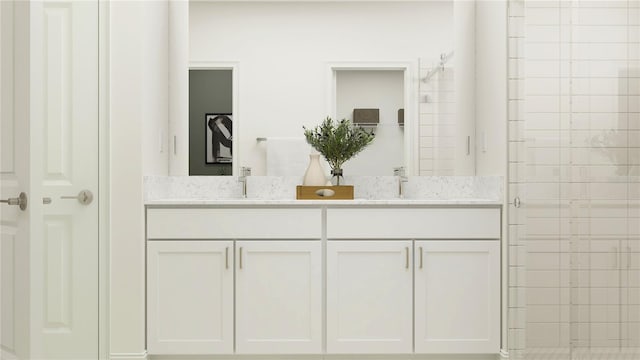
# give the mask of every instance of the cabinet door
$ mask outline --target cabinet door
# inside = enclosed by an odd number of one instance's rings
[[[500,241],[453,241],[416,241],[415,278],[415,353],[499,353],[500,346]]]
[[[228,354],[233,352],[233,241],[149,241],[147,247],[148,259],[147,264],[147,318],[148,354]]]
[[[412,241],[329,241],[327,245],[327,353],[412,353],[412,279],[413,267],[411,263]]]
[[[244,354],[291,354],[322,353],[321,331],[322,323],[322,306],[321,243],[317,241],[266,241],[238,241],[236,245],[237,261],[236,284],[236,352]]]

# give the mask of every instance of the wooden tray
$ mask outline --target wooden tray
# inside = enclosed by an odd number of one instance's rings
[[[354,199],[354,189],[353,185],[329,186],[302,186],[298,185],[296,189],[296,199],[311,200],[350,200]]]

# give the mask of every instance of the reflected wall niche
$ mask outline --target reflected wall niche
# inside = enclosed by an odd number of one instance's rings
[[[233,132],[232,128],[233,120],[232,110],[233,106],[233,69],[190,69],[189,74],[189,175],[232,175],[233,160]]]

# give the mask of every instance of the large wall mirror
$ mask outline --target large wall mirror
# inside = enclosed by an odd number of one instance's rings
[[[405,166],[409,175],[465,175],[474,173],[473,146],[474,126],[469,91],[475,91],[473,25],[464,17],[473,13],[473,7],[450,1],[271,1],[210,1],[189,3],[188,20],[190,91],[190,153],[189,166],[191,175],[236,175],[240,166],[251,166],[254,175],[271,175],[269,155],[276,143],[303,141],[303,127],[315,127],[327,116],[354,119],[355,109],[379,109],[379,121],[373,129],[379,135],[372,146],[345,164],[345,173],[352,175],[392,175],[394,167]],[[231,158],[206,159],[207,146],[212,141],[205,132],[214,130],[204,126],[206,114],[226,116],[232,125],[231,132],[219,131],[216,139],[232,136]],[[284,159],[292,164],[293,172],[285,175],[303,175],[308,160]],[[297,145],[292,145],[290,152],[308,154]],[[301,172],[293,165],[302,162]]]

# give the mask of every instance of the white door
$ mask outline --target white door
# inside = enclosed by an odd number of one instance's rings
[[[61,199],[85,189],[98,194],[98,1],[62,1],[2,2],[2,198],[15,197],[19,191],[25,191],[30,199],[25,213],[17,212],[15,207],[2,204],[2,355],[8,357],[47,359],[86,359],[98,357],[98,199],[83,205],[75,199]]]
[[[321,243],[317,241],[237,241],[236,246],[237,261],[236,266],[236,352],[243,354],[298,354],[321,353],[322,349],[322,306]]]
[[[39,228],[32,234],[33,260],[32,270],[36,280],[33,289],[34,338],[42,342],[34,347],[34,355],[41,358],[78,359],[94,358],[98,356],[98,298],[99,271],[98,200],[89,201],[89,194],[98,195],[99,150],[98,83],[98,1],[56,1],[31,2],[32,32],[31,56],[32,62],[31,75],[32,97],[31,115],[32,137],[31,149],[34,173],[32,173],[33,195],[42,197],[33,201],[40,210],[32,219]],[[50,198],[52,203],[43,205],[44,198]]]
[[[449,240],[445,241],[416,241],[415,298],[415,353],[499,353],[500,347],[500,242],[496,240],[492,241],[460,241]]]
[[[149,354],[233,354],[233,317],[234,313],[233,278],[233,241],[149,241],[147,247],[147,346]]]
[[[327,353],[412,353],[412,323],[413,319],[412,304],[412,241],[393,240],[389,241],[329,241],[327,245]]]
[[[28,12],[29,8],[26,2],[0,1],[0,185],[0,199],[17,198],[21,191],[29,195],[29,96],[27,82],[29,74],[28,59]],[[0,256],[0,299],[1,303],[0,322],[0,359],[31,359],[29,349],[29,293],[30,289],[29,268],[29,251],[31,204],[23,211],[18,206],[1,203],[0,208],[1,221]]]

